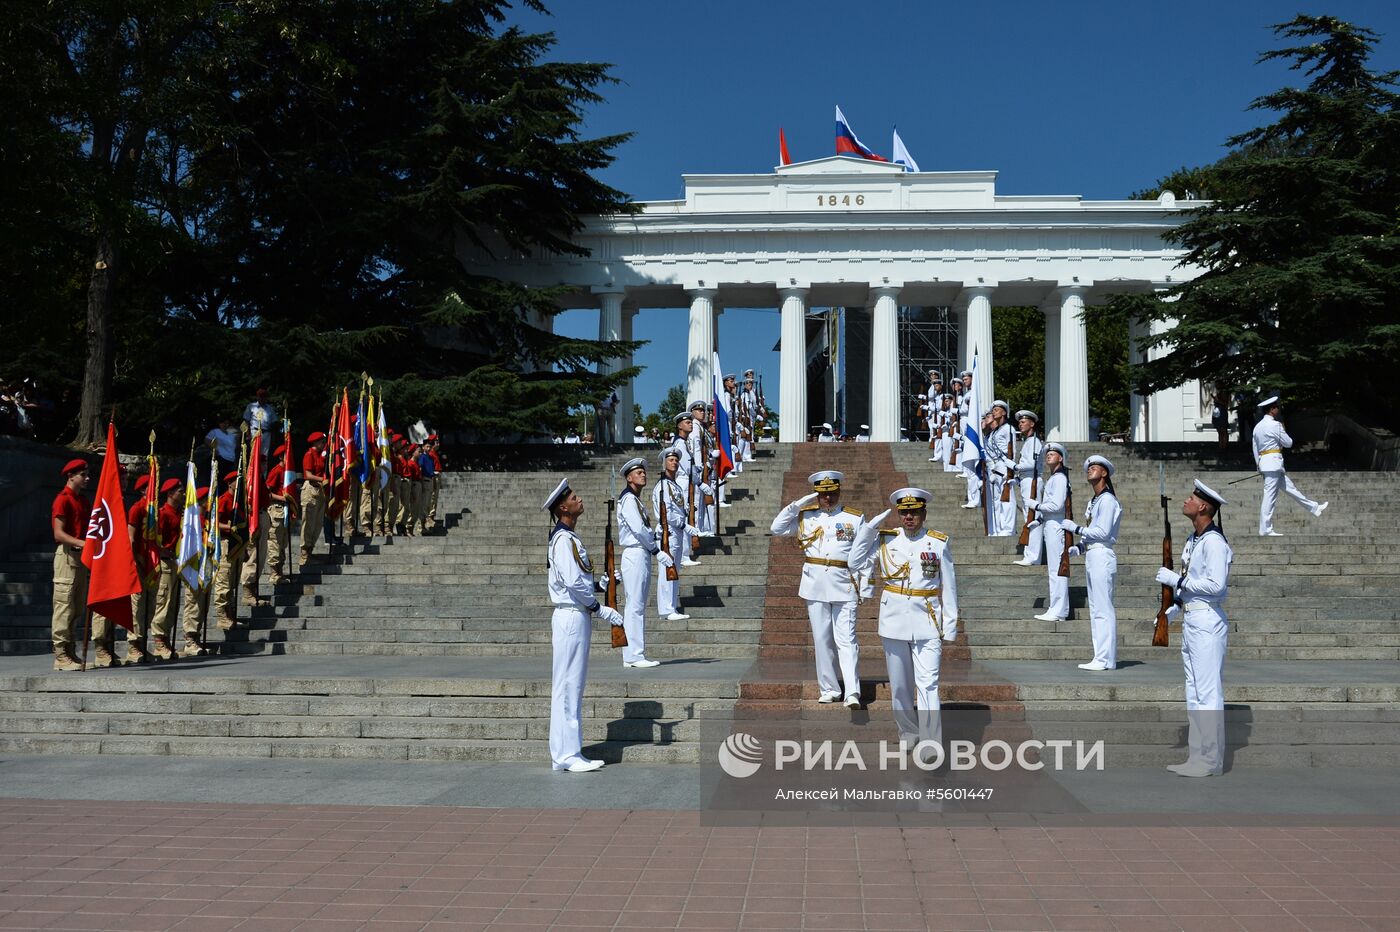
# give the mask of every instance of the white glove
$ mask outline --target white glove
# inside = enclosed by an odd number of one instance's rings
[[[1082,527],[1072,522],[1065,522],[1061,524],[1061,529],[1076,535],[1082,533]]]
[[[1166,610],[1165,616],[1169,624],[1175,623],[1182,610],[1180,606],[1174,603]]]
[[[689,536],[698,536],[700,532],[696,527],[687,524],[684,529],[684,533]]]
[[[818,493],[813,492],[797,500],[793,504],[793,508],[800,509],[805,506],[814,503],[818,498]]]
[[[719,451],[713,449],[709,451],[709,455],[710,459],[714,460],[718,460],[720,456]]]
[[[613,572],[613,577],[614,581],[618,584],[622,584],[623,581],[619,570],[615,569]]]
[[[1041,526],[1043,522],[1039,519],[1035,519],[1027,523],[1027,528],[1031,530],[1037,529]]]
[[[1165,567],[1163,567],[1158,570],[1155,578],[1157,582],[1165,586],[1175,588],[1179,582],[1181,578],[1179,574]]]
[[[700,488],[703,494],[708,495],[713,494],[713,489],[711,485],[705,483],[701,483]]]
[[[623,626],[623,617],[617,610],[604,605],[599,608],[598,617],[613,626]]]
[[[886,509],[886,510],[877,515],[868,522],[867,522],[871,527],[880,525],[889,515],[892,509]]]
[[[1038,499],[1032,498],[1027,498],[1024,503],[1028,509],[1038,509],[1040,503]]]
[[[664,551],[660,551],[657,556],[658,561],[663,568],[670,568],[674,566],[674,561],[670,555]]]
[[[1082,552],[1080,545],[1073,545],[1069,548],[1068,552],[1071,557],[1079,557]]]

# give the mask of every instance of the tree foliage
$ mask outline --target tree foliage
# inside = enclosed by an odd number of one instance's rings
[[[1138,391],[1149,392],[1197,378],[1237,392],[1280,392],[1319,407],[1396,411],[1400,388],[1392,377],[1400,346],[1400,131],[1395,72],[1376,73],[1367,66],[1376,42],[1375,33],[1331,17],[1299,16],[1275,27],[1276,35],[1298,43],[1264,53],[1260,61],[1282,60],[1311,79],[1305,88],[1286,88],[1253,101],[1252,109],[1275,114],[1274,121],[1228,140],[1233,152],[1216,164],[1190,173],[1200,191],[1214,198],[1168,237],[1186,250],[1185,262],[1204,271],[1160,296],[1119,296],[1104,313],[1145,323],[1176,320],[1176,327],[1139,344],[1163,348],[1164,356],[1134,368]]]
[[[1046,425],[1044,364],[1045,358],[1045,314],[1035,307],[998,307],[993,309],[996,373],[995,395],[1009,402],[1013,409],[1027,408],[1040,414],[1042,425]],[[1130,391],[1127,325],[1121,320],[1086,315],[1090,415],[1097,418],[1100,432],[1115,433],[1127,430],[1129,422],[1129,397]]]
[[[611,80],[607,65],[549,62],[553,36],[527,34],[507,24],[507,0],[190,0],[54,0],[44,3],[4,2],[0,28],[0,104],[6,127],[0,144],[0,274],[13,323],[0,350],[0,373],[38,374],[73,418],[83,397],[79,439],[92,439],[113,402],[121,420],[185,428],[219,410],[236,413],[256,383],[298,407],[318,412],[363,370],[375,375],[394,410],[497,438],[560,428],[570,407],[603,397],[637,370],[595,375],[594,367],[639,345],[573,339],[534,324],[558,313],[551,294],[485,278],[459,260],[460,246],[489,243],[520,253],[577,253],[570,238],[586,215],[630,210],[624,195],[595,179],[625,136],[588,139],[581,133],[582,112]],[[110,354],[94,359],[94,328],[110,327]]]

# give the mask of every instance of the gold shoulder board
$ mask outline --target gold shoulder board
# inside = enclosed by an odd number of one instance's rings
[[[820,509],[815,507],[810,507],[799,510],[799,517],[806,514],[820,511]]]
[[[947,541],[949,538],[947,534],[934,530],[929,530],[929,535],[941,541]]]
[[[879,532],[881,536],[886,537],[892,537],[898,534],[898,530],[885,529],[881,529]]]
[[[843,512],[850,514],[855,515],[859,517],[863,517],[863,512],[848,506],[843,507]]]

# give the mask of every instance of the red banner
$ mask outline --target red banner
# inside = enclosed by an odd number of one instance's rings
[[[88,608],[129,630],[133,627],[130,596],[140,591],[141,584],[127,531],[126,513],[121,488],[115,426],[109,422],[107,446],[93,508],[86,533],[82,559],[90,571],[88,594]]]

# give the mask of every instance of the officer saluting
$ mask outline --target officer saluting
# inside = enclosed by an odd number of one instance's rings
[[[596,597],[597,585],[592,574],[593,568],[585,547],[574,529],[585,510],[583,501],[564,478],[551,492],[542,506],[556,522],[549,536],[548,549],[548,594],[553,607],[552,624],[553,657],[549,748],[553,769],[578,773],[601,769],[603,762],[582,757],[581,705],[587,674],[591,628],[591,615],[595,614],[612,625],[623,625],[623,618],[616,610],[600,604]]]
[[[902,528],[898,531],[878,528],[891,511],[882,512],[859,530],[850,558],[861,566],[874,555],[883,581],[878,630],[884,647],[895,719],[903,741],[913,745],[924,739],[941,743],[938,683],[943,642],[956,640],[958,615],[955,572],[947,535],[924,528],[931,492],[916,488],[902,488],[890,494],[889,501],[899,515]]]
[[[859,593],[857,577],[864,561],[851,561],[852,544],[863,521],[862,512],[839,506],[843,473],[829,469],[808,476],[814,492],[784,507],[771,523],[772,535],[796,538],[805,558],[798,595],[807,601],[809,620],[812,630],[821,703],[833,702],[842,696],[843,683],[846,706],[856,709],[860,704],[860,682],[857,670],[856,613]],[[838,657],[841,680],[837,678]]]
[[[1228,576],[1234,554],[1215,518],[1226,501],[1212,489],[1196,479],[1193,492],[1183,501],[1182,514],[1192,521],[1193,531],[1183,547],[1180,574],[1164,567],[1157,571],[1157,583],[1175,588],[1176,602],[1185,612],[1182,623],[1182,654],[1185,676],[1185,696],[1188,714],[1188,761],[1166,768],[1184,777],[1218,776],[1222,771],[1225,744],[1223,688],[1223,668],[1227,647],[1228,621],[1222,609],[1228,593]]]

